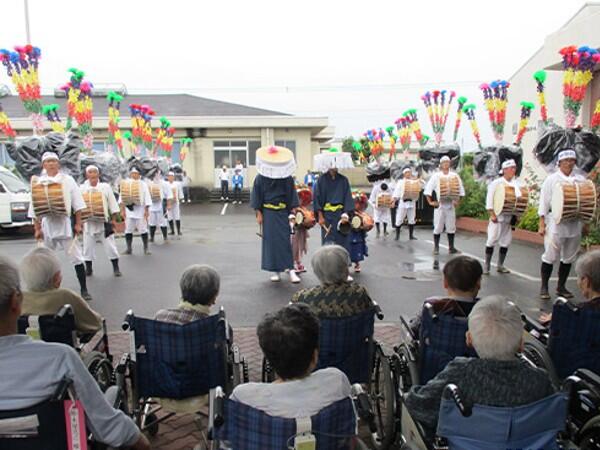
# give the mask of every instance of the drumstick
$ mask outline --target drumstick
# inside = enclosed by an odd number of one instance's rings
[[[325,238],[330,234],[332,227],[331,225],[327,226],[328,225],[324,225],[323,228],[324,228],[326,232],[325,231],[325,236],[324,236]]]
[[[262,224],[259,224],[259,232],[256,233],[256,235],[260,237],[262,239],[263,239],[262,228]]]

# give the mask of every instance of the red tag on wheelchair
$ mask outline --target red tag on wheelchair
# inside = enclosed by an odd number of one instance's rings
[[[71,450],[87,450],[87,436],[84,410],[80,401],[64,400],[65,419],[67,431],[68,448]]]

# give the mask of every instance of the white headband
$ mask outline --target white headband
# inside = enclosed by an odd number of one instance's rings
[[[98,172],[99,172],[99,170],[97,166],[93,165],[88,165],[90,166],[87,166],[85,171],[86,173],[90,172],[94,170]]]
[[[504,169],[517,166],[516,162],[512,159],[511,159],[504,161],[501,166],[502,169]]]
[[[135,167],[133,167],[130,169],[130,173],[138,173],[138,174],[140,173],[138,169]]]
[[[440,159],[440,163],[446,162],[450,162],[450,158],[448,156],[444,156]]]
[[[53,159],[58,161],[59,159],[57,154],[53,152],[45,152],[42,157],[42,163],[46,161],[47,160]]]
[[[168,176],[175,176],[174,172],[170,171],[169,173],[168,171]]]
[[[412,169],[407,167],[408,168],[404,168],[402,172],[403,173],[408,172],[412,172]]]
[[[565,159],[576,159],[576,154],[574,150],[569,149],[567,150],[563,150],[559,152],[558,157],[558,161],[561,161]]]

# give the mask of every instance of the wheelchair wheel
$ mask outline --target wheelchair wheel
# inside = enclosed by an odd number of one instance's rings
[[[411,360],[410,351],[405,344],[401,344],[396,350],[394,361],[395,367],[397,369],[398,387],[401,393],[405,393],[409,391],[411,387],[419,382],[418,371],[415,363]]]
[[[592,427],[584,432],[582,437],[579,443],[580,450],[600,450],[600,424]]]
[[[524,340],[522,353],[525,358],[537,367],[545,369],[548,373],[553,383],[556,387],[560,386],[561,382],[557,375],[552,361],[544,345],[542,344],[535,338],[526,336]]]
[[[395,440],[395,416],[396,406],[395,390],[390,362],[389,358],[384,354],[379,347],[375,353],[374,369],[373,369],[369,395],[374,411],[376,432],[371,434],[372,443],[376,449],[381,450],[389,448]]]
[[[114,385],[113,368],[111,363],[103,353],[93,351],[83,357],[84,363],[98,384],[102,392],[106,392],[109,386]]]

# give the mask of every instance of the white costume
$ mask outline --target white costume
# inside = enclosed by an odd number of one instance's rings
[[[161,179],[153,182],[148,180],[148,189],[151,184],[159,184],[161,188],[160,193],[160,200],[155,202],[151,200],[151,205],[149,209],[149,217],[148,224],[152,227],[158,226],[162,228],[167,227],[168,223],[163,208],[163,199],[169,201],[173,199],[173,193],[168,182]]]
[[[433,192],[436,191],[436,198],[439,204],[437,208],[434,209],[434,215],[433,219],[434,229],[433,231],[434,235],[438,235],[444,232],[444,230],[449,234],[454,234],[456,230],[456,214],[453,200],[440,198],[440,178],[446,176],[454,176],[458,178],[459,184],[459,196],[463,197],[465,193],[462,181],[456,172],[449,171],[448,175],[444,175],[442,171],[438,171],[431,176],[424,189],[424,195],[428,196],[432,196]]]
[[[372,207],[374,212],[374,219],[375,223],[382,223],[386,224],[391,225],[391,208],[376,207],[376,203],[378,195],[382,193],[386,193],[392,196],[392,189],[390,180],[382,180],[374,184],[369,199],[369,203]],[[385,183],[388,187],[387,190],[383,190],[381,186]]]
[[[104,221],[91,219],[84,223],[83,245],[84,249],[83,252],[85,261],[94,261],[96,257],[95,244],[97,239],[101,240],[108,258],[111,260],[117,259],[119,255],[115,242],[114,233],[107,237],[105,235]],[[81,192],[85,193],[91,190],[97,190],[101,191],[106,200],[106,213],[105,221],[110,221],[111,215],[119,213],[120,209],[110,186],[106,183],[98,182],[94,188],[87,179],[81,186]]]
[[[397,207],[395,223],[397,227],[401,226],[406,218],[409,225],[415,225],[416,221],[416,201],[412,200],[403,200],[405,183],[406,179],[397,180],[393,194],[393,198],[398,201],[398,207]]]
[[[125,205],[125,221],[126,225],[125,234],[132,234],[136,229],[141,234],[147,233],[148,229],[148,225],[145,218],[145,208],[151,206],[152,204],[150,193],[148,186],[143,180],[139,180],[143,195],[143,205]],[[119,204],[122,204],[122,199],[120,196],[119,200]]]
[[[171,204],[171,208],[167,212],[167,217],[168,221],[176,220],[180,220],[180,202],[183,201],[183,190],[180,182],[176,181],[171,182],[167,182],[168,185],[173,197]]]
[[[544,263],[553,264],[557,259],[566,264],[570,264],[574,262],[577,256],[579,250],[582,230],[582,221],[578,219],[562,220],[556,225],[551,209],[552,191],[554,186],[558,183],[564,182],[573,183],[585,181],[585,177],[579,174],[572,173],[568,177],[558,169],[556,172],[548,176],[543,183],[541,191],[538,211],[538,215],[545,218],[546,230],[544,244],[545,250],[541,258]]]
[[[73,237],[71,218],[69,213],[69,216],[63,215],[46,215],[41,218],[41,228],[43,235],[43,241],[45,246],[54,250],[58,248],[63,250],[71,262],[74,266],[83,265],[83,258],[81,248],[78,240]],[[78,186],[71,176],[60,172],[53,177],[48,176],[45,172],[37,179],[41,182],[53,182],[62,184],[64,193],[70,197],[71,201],[71,208],[74,213],[83,210],[86,206]],[[31,201],[28,216],[31,218],[36,218],[33,208],[33,204]]]
[[[486,247],[493,247],[498,244],[501,247],[505,248],[510,246],[512,239],[512,225],[511,227],[512,214],[504,213],[497,215],[497,221],[495,224],[490,218],[488,225]],[[502,175],[490,183],[487,188],[486,201],[486,210],[494,210],[494,194],[498,185],[505,184],[514,187],[516,198],[522,197],[520,189],[521,183],[515,176],[511,181],[507,181]]]

